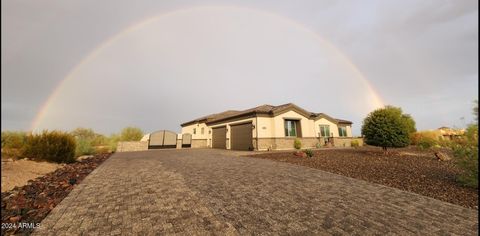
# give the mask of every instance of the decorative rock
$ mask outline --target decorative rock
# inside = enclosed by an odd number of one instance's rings
[[[38,223],[60,202],[68,195],[70,191],[86,177],[93,170],[110,156],[110,154],[99,154],[74,163],[68,164],[57,170],[44,176],[39,177],[29,182],[29,184],[21,187],[17,187],[10,191],[1,193],[1,203],[2,223],[15,223],[19,221],[33,223]],[[1,235],[19,234],[24,235],[29,235],[34,228],[23,228],[11,229],[2,227]]]
[[[448,161],[452,159],[448,156],[448,155],[444,153],[439,151],[435,151],[434,154],[438,160],[443,161]]]

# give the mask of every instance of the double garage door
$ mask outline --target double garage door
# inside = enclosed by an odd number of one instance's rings
[[[230,141],[232,150],[253,150],[252,139],[253,139],[252,134],[252,123],[244,123],[230,126],[231,130],[231,139]],[[226,127],[225,126],[212,129],[212,148],[226,149]]]

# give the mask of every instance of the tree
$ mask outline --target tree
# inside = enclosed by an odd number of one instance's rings
[[[416,128],[416,124],[414,120],[411,115],[407,114],[402,114],[402,118],[404,121],[408,129],[409,134],[415,133],[417,131]]]
[[[409,145],[410,141],[409,133],[415,129],[415,123],[412,117],[406,114],[402,114],[401,108],[390,106],[386,106],[386,107],[378,109],[372,112],[364,119],[362,127],[362,134],[365,138],[365,142],[370,145],[379,146],[385,151],[390,147],[404,147]]]
[[[94,139],[96,135],[94,131],[92,129],[86,128],[82,128],[80,127],[70,132],[75,138],[85,140],[92,140]]]
[[[122,130],[120,136],[120,141],[140,141],[143,136],[143,132],[140,128],[134,127],[127,127],[123,129]]]

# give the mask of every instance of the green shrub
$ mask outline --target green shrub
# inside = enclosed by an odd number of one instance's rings
[[[413,145],[418,145],[421,139],[432,140],[439,141],[441,140],[439,136],[441,136],[439,132],[437,131],[421,131],[419,132],[415,132],[410,134],[410,144]]]
[[[60,163],[69,163],[75,161],[75,157],[76,143],[74,138],[71,134],[58,131],[44,131],[40,134],[31,134],[27,136],[25,144],[23,148],[23,156],[33,159],[37,159],[50,161]]]
[[[127,127],[121,130],[120,139],[119,141],[140,141],[143,136],[144,135],[142,130],[140,128],[134,127]]]
[[[352,140],[351,143],[351,147],[359,147],[360,145],[358,140]]]
[[[478,188],[478,125],[474,124],[468,127],[466,133],[465,137],[454,144],[452,150],[453,148],[455,159],[455,164],[464,171],[458,177],[458,181],[467,186],[471,187]]]
[[[301,141],[299,139],[295,139],[294,142],[294,148],[298,150],[300,150],[302,146]]]
[[[410,115],[402,114],[401,108],[387,106],[384,108],[378,109],[372,112],[364,119],[362,127],[362,133],[365,137],[365,142],[370,145],[382,147],[386,151],[388,147],[404,147],[410,145],[410,132],[414,130],[414,122]]]
[[[316,148],[321,148],[323,146],[319,143],[316,143],[315,147],[316,145]]]
[[[22,151],[21,149],[13,148],[2,148],[1,150],[1,154],[2,158],[8,158],[17,159],[21,159],[22,157]]]
[[[21,149],[24,145],[26,140],[27,134],[27,133],[19,131],[2,131],[1,134],[1,146],[2,148]]]
[[[91,141],[84,139],[76,139],[76,145],[75,156],[79,157],[78,156],[95,154],[95,150],[93,146],[91,145]]]
[[[108,139],[108,145],[110,149],[111,152],[115,152],[117,147],[117,145],[120,140],[120,136],[117,134],[112,134]]]
[[[304,152],[307,156],[308,157],[313,157],[314,153],[311,149],[308,149],[304,150]]]
[[[417,146],[418,146],[423,149],[429,149],[435,146],[438,146],[438,142],[437,140],[430,137],[424,136],[422,138],[421,136],[417,142]]]

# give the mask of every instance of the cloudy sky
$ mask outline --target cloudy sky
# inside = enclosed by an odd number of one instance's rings
[[[478,98],[478,2],[473,0],[359,1],[247,1],[155,1],[83,0],[79,1],[23,0],[2,0],[2,78],[2,130],[72,129],[78,127],[88,127],[105,134],[117,132],[124,126],[138,126],[146,132],[162,129],[180,131],[180,123],[205,115],[231,109],[240,110],[263,104],[277,105],[292,102],[310,111],[324,113],[354,122],[354,134],[359,136],[362,119],[372,110],[386,104],[398,106],[415,118],[418,129],[433,129],[442,126],[463,127],[472,120],[472,101]]]

